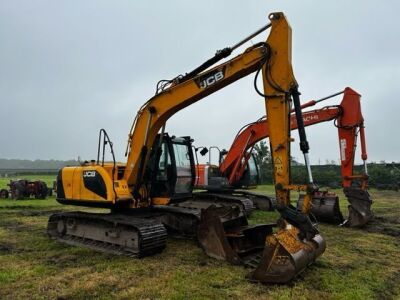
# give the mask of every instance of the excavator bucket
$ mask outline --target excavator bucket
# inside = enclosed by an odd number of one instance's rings
[[[372,199],[370,197],[369,192],[360,188],[352,187],[345,187],[343,191],[347,199],[350,204],[348,207],[349,211],[349,215],[348,219],[344,223],[344,225],[350,227],[361,227],[365,225],[373,216],[371,210]]]
[[[251,269],[248,278],[252,281],[258,281],[264,283],[284,283],[288,282],[296,276],[324,252],[326,247],[325,242],[319,234],[315,235],[310,241],[306,241],[299,238],[299,230],[295,227],[283,221],[284,225],[274,235],[273,228],[277,224],[266,224],[250,226],[230,226],[221,222],[216,212],[211,207],[202,211],[201,219],[198,229],[198,239],[206,254],[214,258],[224,260],[236,265],[243,265]]]
[[[214,258],[222,260],[226,260],[233,264],[240,264],[240,259],[238,255],[234,252],[227,239],[225,231],[223,226],[218,216],[210,209],[202,210],[200,225],[199,223],[197,237],[200,244],[204,250],[207,255]]]
[[[343,224],[344,220],[343,216],[340,210],[339,203],[339,198],[335,193],[331,193],[326,191],[318,191],[313,194],[312,198],[311,213],[318,221],[335,224]],[[304,195],[300,195],[298,203],[298,207],[302,207]]]
[[[257,268],[249,274],[249,279],[265,283],[286,283],[303,271],[306,267],[312,263],[325,251],[326,245],[325,240],[318,234],[308,241],[299,238],[299,230],[284,221],[284,226],[276,233],[267,237],[266,244],[261,261]]]
[[[229,222],[222,223],[221,218],[218,214],[214,206],[209,207],[209,208],[202,210],[200,222],[197,231],[197,237],[200,244],[208,256],[218,259],[225,260],[233,264],[243,264],[243,259],[245,256],[248,260],[254,253],[260,253],[264,247],[266,236],[272,233],[272,229],[276,224],[246,225],[248,224],[229,224]]]

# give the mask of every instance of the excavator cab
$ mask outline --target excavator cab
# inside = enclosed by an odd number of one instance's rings
[[[202,189],[206,189],[210,191],[228,191],[232,189],[248,189],[255,188],[260,182],[260,178],[259,167],[253,154],[252,154],[246,163],[243,173],[240,179],[230,184],[225,174],[222,174],[220,170],[220,166],[212,164],[196,164],[195,172],[197,180],[195,182],[195,187]],[[223,160],[223,155],[221,160]]]
[[[194,161],[190,137],[171,137],[166,133],[163,135],[158,135],[154,144],[160,146],[154,147],[150,157],[148,170],[146,170],[145,181],[151,182],[151,197],[170,197],[171,201],[189,197],[192,195],[195,178]]]
[[[254,154],[251,154],[250,158],[248,159],[246,167],[244,172],[241,178],[235,185],[236,188],[244,188],[248,189],[255,188],[259,183],[260,185],[260,176],[259,167],[255,158]]]

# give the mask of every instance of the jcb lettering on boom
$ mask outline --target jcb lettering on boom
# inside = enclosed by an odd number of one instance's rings
[[[223,79],[224,79],[224,69],[220,69],[222,70],[216,70],[207,74],[206,73],[203,77],[202,75],[197,82],[199,88],[204,89],[205,89]]]

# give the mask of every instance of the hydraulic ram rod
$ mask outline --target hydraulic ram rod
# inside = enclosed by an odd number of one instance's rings
[[[266,30],[272,26],[272,24],[270,23],[264,26],[259,29],[242,40],[231,47],[230,48],[231,52],[232,51],[236,49],[248,41],[262,32]]]
[[[177,79],[178,83],[180,83],[192,78],[201,72],[207,69],[218,62],[219,61],[229,56],[232,52],[234,50],[242,45],[251,39],[272,26],[272,25],[273,24],[269,23],[248,36],[242,40],[231,47],[227,47],[223,49],[217,51],[215,55],[211,58],[206,61],[198,67],[181,77]]]
[[[296,118],[298,126],[298,130],[300,139],[300,148],[303,153],[307,170],[310,185],[311,184],[313,184],[313,180],[309,159],[308,154],[309,150],[309,146],[306,135],[304,123],[300,104],[300,100],[299,96],[300,94],[297,89],[292,89],[292,95],[294,106]]]
[[[329,99],[344,93],[344,89],[343,91],[338,92],[334,94],[321,98],[317,100],[312,100],[305,103],[301,105],[302,110],[304,108],[305,108],[316,105],[318,103]],[[294,111],[293,109],[292,112]]]

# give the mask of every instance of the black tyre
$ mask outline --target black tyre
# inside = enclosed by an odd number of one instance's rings
[[[38,195],[35,195],[35,198],[40,199],[46,199],[48,193],[48,189],[46,183],[42,181],[39,181],[39,188],[40,186],[38,193]]]
[[[15,189],[12,193],[12,199],[17,200],[22,200],[24,198],[23,194],[19,189]]]
[[[24,184],[21,182],[18,181],[14,183],[14,189],[12,191],[12,198],[16,200],[20,200],[24,199],[25,189]]]
[[[9,191],[5,189],[1,189],[0,192],[0,198],[5,199],[9,198]]]

